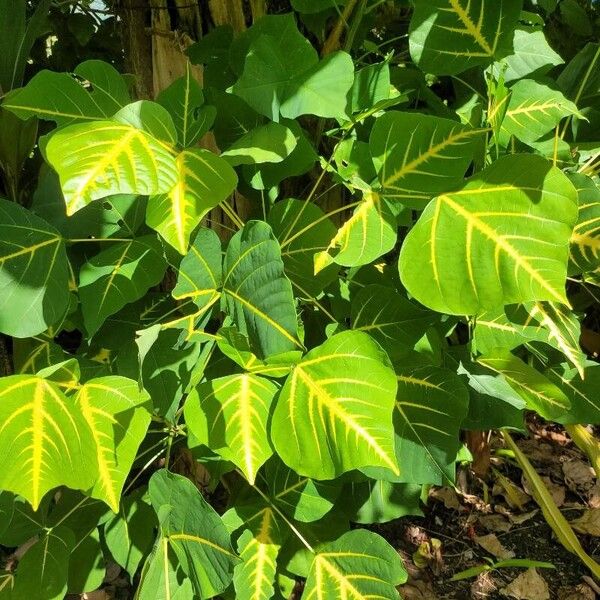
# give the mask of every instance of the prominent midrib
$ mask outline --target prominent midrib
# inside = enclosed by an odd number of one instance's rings
[[[94,183],[98,175],[103,172],[131,141],[135,137],[141,132],[133,128],[124,135],[124,136],[98,163],[84,178],[82,182],[76,190],[71,199],[66,202],[67,212],[69,216],[75,212],[73,209],[81,200],[83,196]]]
[[[92,437],[97,451],[96,453],[97,457],[99,477],[103,488],[109,500],[110,505],[113,510],[118,510],[119,502],[115,494],[113,487],[113,481],[110,474],[110,467],[105,457],[105,452],[107,449],[102,444],[94,416],[94,410],[89,401],[85,387],[83,387],[79,395],[79,402],[82,413],[89,426],[92,433]]]
[[[495,230],[483,221],[469,212],[459,204],[452,200],[450,196],[443,195],[438,198],[438,205],[444,202],[454,211],[464,218],[467,223],[471,225],[493,242],[511,258],[522,269],[555,299],[559,302],[564,303],[564,297],[556,291],[524,257],[507,241],[497,234]]]
[[[324,405],[329,412],[340,421],[354,432],[356,436],[364,440],[367,444],[384,462],[397,476],[399,473],[398,465],[388,455],[372,435],[339,405],[334,398],[307,374],[299,364],[294,371],[294,376],[298,376],[314,396],[320,404]]]
[[[471,35],[476,42],[489,56],[493,56],[494,51],[473,21],[470,16],[465,10],[460,3],[460,0],[449,0],[450,5],[458,17],[465,27],[466,31]],[[485,0],[482,0],[482,10],[484,10]]]
[[[401,168],[383,182],[384,188],[390,186],[403,177],[413,172],[423,163],[439,154],[447,147],[452,145],[463,138],[467,138],[479,132],[478,130],[471,131],[467,130],[463,130],[451,135],[437,144],[429,147],[427,151],[417,157],[408,163],[404,164]]]

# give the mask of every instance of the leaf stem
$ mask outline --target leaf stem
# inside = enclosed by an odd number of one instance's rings
[[[316,554],[316,551],[314,549],[295,526],[275,504],[271,500],[260,488],[253,484],[252,487],[282,519],[290,528],[300,541],[312,554]]]

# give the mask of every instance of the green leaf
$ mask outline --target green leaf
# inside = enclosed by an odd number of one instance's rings
[[[469,413],[462,424],[462,429],[475,430],[487,430],[505,427],[511,427],[515,429],[523,429],[523,409],[527,406],[522,397],[514,391],[502,376],[491,374],[488,369],[468,360],[460,362],[457,373],[467,377],[470,401],[469,402]]]
[[[233,580],[237,600],[269,600],[274,594],[274,583],[277,567],[276,561],[280,549],[280,545],[277,524],[270,511],[265,511],[262,516],[260,527],[256,534],[249,530],[245,530],[238,540],[238,548],[243,562],[235,567]]]
[[[570,273],[584,273],[593,271],[600,266],[600,188],[590,177],[579,173],[573,173],[568,176],[577,189],[579,210],[577,223],[574,227],[570,242],[570,260],[571,264]]]
[[[79,275],[79,291],[85,325],[89,335],[93,335],[107,318],[121,309],[125,305],[142,297],[150,287],[159,283],[163,277],[166,265],[160,244],[154,236],[145,236],[124,242],[118,242],[110,245],[83,265]]]
[[[399,266],[402,282],[413,296],[424,305],[438,311],[453,314],[476,314],[502,305],[545,300],[567,303],[565,289],[568,243],[576,217],[576,191],[566,176],[540,156],[515,154],[503,157],[469,180],[461,190],[439,196],[428,205],[416,225],[409,233],[401,249]]]
[[[248,337],[252,349],[260,359],[303,347],[298,338],[297,320],[291,284],[285,276],[280,247],[268,224],[261,221],[249,221],[242,230],[235,234],[229,243],[225,257],[222,293],[222,306],[232,317],[241,332]]]
[[[81,594],[99,589],[106,575],[106,568],[98,529],[94,528],[91,533],[82,539],[78,540],[69,558],[68,593]]]
[[[244,369],[247,372],[274,378],[285,377],[302,356],[301,350],[296,350],[272,356],[265,360],[260,360],[251,351],[250,346],[246,337],[239,333],[237,329],[233,327],[222,328],[218,331],[217,344],[222,353]]]
[[[172,293],[174,298],[178,300],[190,299],[201,311],[208,309],[219,297],[219,290],[222,284],[222,264],[221,243],[214,230],[202,228],[198,231],[189,251],[180,263],[177,283]]]
[[[309,114],[322,117],[345,118],[344,104],[346,96],[353,83],[354,77],[354,67],[351,56],[345,52],[337,52],[327,56],[321,61],[302,73],[289,83],[285,90],[280,108],[281,115],[286,118],[292,119],[302,115]]]
[[[143,558],[151,550],[154,539],[154,529],[151,525],[155,520],[154,512],[148,504],[138,497],[142,494],[136,493],[123,497],[118,515],[114,515],[104,524],[104,538],[108,549],[113,559],[133,578]]]
[[[276,186],[285,179],[298,176],[308,172],[312,168],[318,157],[306,134],[297,121],[285,119],[281,122],[292,131],[296,139],[296,145],[292,152],[279,163],[266,163],[242,166],[242,172],[244,177],[255,190],[267,190]]]
[[[552,302],[536,302],[518,306],[508,306],[503,310],[488,312],[477,319],[473,338],[478,350],[485,354],[499,347],[510,350],[528,341],[542,341],[562,352],[569,361],[582,373],[586,357],[579,344],[581,325],[576,315],[565,305]]]
[[[397,474],[398,468],[393,449],[392,413],[396,388],[395,377],[384,352],[366,333],[354,331],[347,331],[336,335],[308,353],[296,366],[286,381],[278,397],[271,425],[271,435],[276,451],[285,463],[299,474],[318,479],[331,479],[347,471],[366,466],[385,466]]]
[[[233,93],[245,100],[252,108],[274,121],[279,121],[279,115],[292,119],[304,114],[312,114],[323,117],[343,117],[347,94],[353,83],[354,69],[350,56],[342,52],[334,53],[319,61],[317,53],[306,38],[298,31],[293,14],[265,16],[238,40],[230,58],[240,55],[240,63],[245,55],[245,62],[241,76],[232,88]]]
[[[263,163],[279,163],[291,154],[297,144],[296,136],[289,128],[277,123],[270,123],[253,129],[238,139],[221,154],[229,164],[233,166]]]
[[[162,537],[158,540],[143,567],[136,600],[188,600],[194,597],[194,591],[191,580],[185,577],[181,569],[177,564],[177,560],[167,538]]]
[[[177,167],[171,147],[148,133],[130,125],[111,121],[95,121],[88,123],[71,125],[56,131],[46,145],[46,158],[59,175],[67,209],[67,215],[71,215],[94,200],[113,194],[124,193],[151,195],[170,192],[177,182]]]
[[[11,600],[29,600],[36,598],[47,600],[63,600],[67,590],[67,584],[69,556],[75,543],[74,534],[66,527],[59,527],[51,530],[28,550],[19,562],[14,587],[10,596]]]
[[[433,366],[397,367],[398,390],[394,418],[394,425],[396,433],[396,453],[400,466],[400,477],[396,480],[409,483],[429,483],[441,485],[454,481],[455,469],[454,465],[461,443],[459,437],[460,426],[468,411],[468,393],[462,381],[449,370]]]
[[[529,76],[533,77],[543,75],[554,67],[563,63],[561,56],[554,51],[547,41],[543,30],[537,29],[527,29],[518,27],[515,31],[513,41],[514,53],[504,58],[500,63],[499,68],[506,68],[503,72],[505,82],[515,81]]]
[[[530,79],[523,79],[514,84],[510,91],[510,97],[502,122],[500,132],[500,139],[507,143],[511,135],[526,143],[534,142],[557,126],[564,117],[572,115],[581,116],[575,104],[564,97],[562,93],[547,86]],[[487,117],[491,122],[494,118],[495,112],[494,108]]]
[[[216,108],[204,105],[204,97],[201,86],[194,78],[188,62],[186,69],[186,74],[175,81],[158,95],[157,102],[169,111],[177,131],[177,140],[179,145],[184,148],[191,147],[209,130],[213,123],[216,115]]]
[[[356,72],[352,88],[349,93],[349,114],[370,110],[378,103],[388,99],[390,95],[390,69],[388,61],[365,66]]]
[[[394,483],[382,480],[370,479],[366,481],[348,483],[344,488],[342,493],[343,503],[339,508],[349,513],[349,517],[352,522],[364,524],[385,523],[408,515],[423,516],[420,506],[421,486],[412,484]]]
[[[569,400],[571,406],[566,412],[558,417],[557,421],[563,424],[600,424],[600,398],[597,392],[600,381],[600,370],[597,363],[588,361],[585,366],[583,379],[576,369],[565,363],[558,366],[551,366],[544,372],[550,381],[560,388]]]
[[[54,122],[60,127],[77,123],[110,118],[122,108],[129,100],[126,84],[120,74],[110,64],[97,60],[91,60],[80,64],[75,70],[74,75],[43,70],[34,75],[24,88],[17,90],[8,96],[2,106],[15,114],[22,119],[28,119],[33,116]],[[86,81],[92,84],[91,90],[82,84]]]
[[[400,598],[395,586],[405,582],[408,577],[398,553],[381,537],[374,533],[364,530],[356,530],[346,533],[334,542],[324,545],[315,556],[312,563],[302,598],[308,600],[314,597],[324,600],[339,600],[339,598],[377,598],[395,600]]]
[[[436,314],[418,306],[393,289],[382,285],[374,284],[363,286],[352,299],[351,312],[352,329],[366,332],[376,340],[386,351],[392,359],[415,345],[423,336],[428,328],[434,324],[438,318]]]
[[[288,199],[276,203],[268,214],[268,221],[281,246],[281,254],[286,273],[296,291],[295,295],[303,297],[316,297],[336,278],[338,267],[331,265],[314,274],[314,258],[318,253],[326,250],[330,241],[336,235],[336,228],[330,219],[315,204],[293,199]]]
[[[340,483],[336,481],[316,481],[298,474],[289,468],[279,459],[272,459],[265,464],[264,477],[267,483],[272,503],[287,515],[303,523],[316,521],[324,517],[332,508],[342,489]]]
[[[423,71],[436,74],[456,74],[475,66],[488,64],[512,51],[513,31],[519,19],[522,2],[518,0],[416,0],[414,13],[411,20],[409,40],[412,59]]]
[[[134,460],[138,449],[145,436],[150,420],[150,414],[145,407],[149,402],[150,398],[146,392],[140,390],[137,382],[123,377],[111,376],[91,379],[79,389],[75,397],[75,402],[89,426],[96,454],[99,478],[89,494],[93,497],[100,499],[107,503],[114,512],[118,512],[121,492]]]
[[[355,209],[352,215],[338,230],[330,242],[327,249],[315,256],[315,272],[318,273],[333,262],[343,266],[361,266],[371,262],[393,249],[397,239],[397,229],[396,218],[387,201],[376,192],[370,191],[364,194],[363,199]]]
[[[538,371],[507,351],[498,350],[492,354],[479,358],[478,362],[497,374],[501,375],[514,391],[518,393],[525,401],[528,408],[537,412],[543,417],[550,420],[555,420],[564,414],[570,407],[570,401],[563,391]]]
[[[176,159],[176,183],[168,193],[150,197],[146,214],[146,223],[160,234],[162,238],[183,255],[187,252],[191,234],[205,215],[233,192],[237,183],[237,175],[227,162],[210,151],[201,149],[190,149],[179,154]]]
[[[0,379],[0,456],[6,457],[0,472],[0,489],[11,491],[24,496],[36,510],[46,492],[61,485],[77,489],[88,489],[93,485],[96,475],[96,458],[89,428],[77,405],[63,394],[57,385],[39,377],[27,375],[14,375]]]
[[[273,453],[267,433],[267,423],[270,416],[272,402],[277,391],[277,386],[267,379],[248,373],[243,373],[211,380],[198,386],[187,398],[184,412],[187,425],[199,442],[233,463],[241,470],[250,484],[254,484],[258,470]]]
[[[43,0],[38,3],[28,20],[28,7],[19,0],[2,0],[0,7],[0,31],[2,35],[0,39],[0,87],[3,94],[20,85],[21,85],[31,50],[37,38],[47,31],[47,16],[52,0]]]
[[[381,186],[381,194],[387,198],[402,201],[426,201],[434,195],[455,188],[461,183],[466,172],[483,137],[483,130],[471,128],[451,120],[415,113],[389,111],[376,120],[370,135],[369,147]]]
[[[29,502],[22,497],[3,490],[0,494],[0,542],[4,547],[13,548],[20,546],[41,532],[46,525],[45,515],[47,511],[50,498],[47,496],[38,509],[34,511]]]
[[[15,203],[0,199],[0,287],[2,291],[0,298],[0,331],[8,335],[19,337],[27,337],[37,335],[59,321],[65,314],[69,301],[69,268],[64,243],[58,232],[40,218]]]
[[[233,569],[240,559],[233,553],[227,531],[219,516],[207,503],[192,482],[181,476],[160,470],[153,475],[149,483],[149,493],[151,502],[159,517],[161,536],[157,544],[166,546],[173,551],[186,575],[191,579],[195,593],[202,597],[209,598],[223,592],[231,582]]]

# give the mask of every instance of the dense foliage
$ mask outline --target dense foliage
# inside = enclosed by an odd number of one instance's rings
[[[569,0],[415,0],[411,2],[292,0],[293,12],[265,15],[240,34],[221,26],[188,48],[188,71],[151,101],[132,97],[131,77],[122,71],[114,18],[93,20],[86,11],[51,8],[49,1],[1,0],[0,5],[0,159],[5,197],[0,200],[0,327],[5,351],[0,399],[0,544],[11,549],[34,540],[0,578],[0,598],[50,600],[99,588],[109,557],[128,573],[139,600],[223,597],[258,600],[289,597],[297,581],[305,599],[396,598],[407,573],[395,549],[366,526],[418,513],[427,486],[453,484],[458,463],[472,460],[461,431],[522,430],[527,412],[564,425],[600,424],[599,366],[580,345],[581,328],[593,329],[600,272],[600,56],[595,8]],[[345,30],[343,50],[322,43],[333,24]],[[48,19],[62,29],[48,36]]]

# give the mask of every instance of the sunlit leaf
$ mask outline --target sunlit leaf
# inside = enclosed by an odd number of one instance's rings
[[[96,457],[91,432],[83,415],[73,400],[65,396],[57,385],[39,377],[27,375],[14,375],[0,379],[0,456],[4,457],[0,475],[0,489],[12,491],[27,498],[36,510],[46,492],[60,485],[78,489],[88,489],[93,485],[96,475]]]
[[[570,270],[574,273],[584,273],[592,271],[600,266],[600,188],[590,177],[577,173],[568,175],[577,189],[579,209],[578,219],[571,236],[570,256],[571,266]]]
[[[323,546],[315,556],[311,566],[302,598],[306,600],[313,598],[324,600],[339,600],[339,598],[378,598],[396,600],[400,598],[395,586],[407,580],[407,574],[397,552],[382,538],[375,533],[363,530],[347,532],[336,541]]]
[[[397,237],[397,229],[396,218],[387,201],[377,193],[371,191],[364,194],[363,200],[357,206],[352,215],[338,230],[326,249],[315,256],[315,273],[319,273],[333,262],[339,265],[348,266],[358,266],[368,264],[394,248]]]
[[[512,135],[527,143],[535,141],[554,128],[565,117],[570,115],[579,114],[576,105],[563,96],[561,92],[532,80],[523,79],[519,81],[512,86],[508,103],[501,126],[500,133],[501,139],[506,140]],[[491,122],[494,117],[493,110],[488,117]]]
[[[205,215],[231,194],[237,184],[237,177],[234,171],[223,159],[211,152],[200,149],[190,149],[179,154],[176,159],[176,183],[168,193],[150,197],[146,214],[146,223],[158,232],[162,237],[181,254],[187,253],[191,234]]]
[[[150,420],[150,413],[147,409],[150,399],[146,392],[140,392],[137,382],[123,377],[112,376],[93,379],[82,386],[75,395],[75,402],[89,426],[98,464],[98,480],[90,492],[91,496],[105,501],[114,512],[118,512],[121,492],[134,460],[137,450],[145,436]]]
[[[538,300],[549,300],[567,304],[565,289],[569,237],[576,218],[576,192],[572,184],[560,171],[539,156],[515,154],[503,157],[469,180],[461,190],[439,196],[428,205],[416,225],[409,233],[402,247],[399,265],[401,278],[410,293],[423,304],[435,310],[452,314],[475,314],[503,305]]]
[[[53,134],[46,146],[46,158],[59,175],[69,216],[94,200],[116,193],[128,193],[148,195],[167,193],[177,184],[177,171],[174,153],[168,144],[131,125],[113,121],[93,121],[89,123],[77,124],[62,128]]]
[[[255,483],[257,471],[272,454],[271,448],[267,432],[267,426],[272,402],[278,387],[267,379],[247,373],[214,379],[200,385],[187,397],[185,409],[186,422],[198,441],[237,465],[251,484]]]
[[[278,397],[271,427],[271,437],[276,450],[285,463],[301,475],[322,479],[331,479],[349,470],[365,466],[385,466],[397,473],[398,468],[393,449],[392,412],[397,384],[386,355],[368,335],[362,332],[348,331],[336,335],[308,353],[296,366],[286,381]]]
[[[479,358],[478,362],[492,371],[501,375],[504,379],[525,401],[529,409],[534,410],[547,419],[557,419],[570,408],[570,401],[563,391],[538,371],[507,351],[497,350],[495,353]]]
[[[421,206],[435,194],[447,191],[459,185],[480,144],[483,134],[483,130],[473,129],[456,122],[428,115],[390,111],[377,119],[370,135],[369,146],[381,186],[381,194],[387,198],[402,201],[420,201]]]

